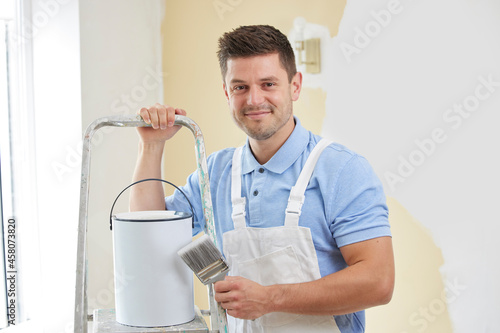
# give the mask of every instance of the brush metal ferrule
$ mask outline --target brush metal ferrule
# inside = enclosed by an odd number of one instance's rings
[[[196,275],[204,285],[216,282],[224,279],[224,277],[229,270],[227,263],[221,258],[214,262],[200,271],[196,273]]]

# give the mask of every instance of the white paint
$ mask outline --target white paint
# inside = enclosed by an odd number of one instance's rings
[[[322,39],[322,73],[314,76],[306,74],[304,80],[305,87],[322,87],[327,93],[323,135],[342,143],[368,158],[383,182],[388,196],[394,197],[430,231],[437,245],[441,248],[445,262],[441,271],[444,280],[458,281],[464,289],[448,306],[455,332],[494,332],[500,326],[498,297],[500,293],[500,267],[494,263],[500,250],[496,237],[500,231],[500,223],[496,207],[500,199],[500,185],[498,152],[500,113],[500,42],[500,3],[492,1],[445,0],[441,1],[380,0],[376,1],[348,1],[337,37],[331,38],[326,28],[308,23],[310,34]],[[388,172],[402,177],[403,181],[390,184],[386,177]],[[405,168],[407,174],[397,173]]]

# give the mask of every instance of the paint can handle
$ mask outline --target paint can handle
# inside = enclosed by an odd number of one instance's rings
[[[194,229],[194,212],[193,207],[190,201],[184,192],[178,187],[174,184],[168,181],[162,179],[154,178],[149,178],[147,179],[143,179],[135,182],[129,185],[122,190],[115,199],[112,205],[110,213],[110,230],[112,230],[112,224],[113,210],[116,203],[120,196],[129,188],[136,184],[148,181],[160,181],[168,184],[174,187],[185,197],[188,202],[191,209],[192,217],[192,226]]]

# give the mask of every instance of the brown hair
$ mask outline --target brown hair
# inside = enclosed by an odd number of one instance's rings
[[[281,64],[286,71],[290,83],[296,72],[295,57],[291,46],[286,36],[277,29],[268,25],[253,25],[251,26],[242,26],[230,32],[226,32],[223,36],[219,38],[219,49],[217,53],[223,79],[224,81],[227,70],[227,62],[230,58],[247,57],[274,53],[278,53]]]

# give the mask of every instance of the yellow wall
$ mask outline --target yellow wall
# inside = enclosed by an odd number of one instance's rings
[[[436,333],[453,333],[450,317],[443,293],[448,287],[443,283],[439,269],[444,261],[441,251],[435,244],[430,233],[394,198],[388,197],[387,202],[389,210],[389,218],[393,240],[396,268],[396,284],[391,302],[387,305],[368,309],[366,313],[367,333],[374,332],[415,333],[419,332]]]
[[[324,0],[302,1],[297,0],[263,1],[230,1],[168,0],[166,7],[166,14],[163,26],[163,37],[164,70],[167,74],[164,84],[164,99],[165,103],[186,109],[189,116],[199,124],[204,133],[206,146],[208,153],[230,146],[236,146],[245,142],[245,136],[234,124],[229,114],[223,90],[220,72],[216,55],[218,38],[224,33],[240,25],[253,24],[271,24],[287,34],[293,26],[293,19],[298,16],[304,16],[308,21],[328,23],[329,30],[336,33],[346,0],[328,1]],[[165,160],[165,170],[167,177],[176,182],[182,184],[189,171],[193,170],[195,166],[191,134],[187,131],[181,131],[180,135],[167,144],[168,156],[175,156],[175,162],[171,159]],[[295,112],[301,119],[303,125],[319,133],[324,112],[323,93],[319,90],[304,89],[300,102],[295,104]],[[220,17],[215,7],[226,3],[226,10]],[[300,114],[307,110],[307,117]]]

